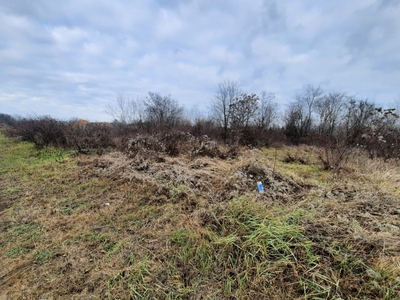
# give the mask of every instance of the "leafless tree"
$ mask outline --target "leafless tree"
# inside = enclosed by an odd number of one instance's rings
[[[255,121],[258,108],[258,103],[259,99],[257,95],[253,94],[249,95],[244,93],[236,97],[235,97],[229,108],[230,111],[231,121],[230,123],[232,128],[236,128],[241,129],[246,128],[250,125]]]
[[[320,86],[314,88],[311,84],[304,87],[303,92],[296,95],[294,102],[290,103],[286,112],[285,123],[285,131],[288,137],[290,137],[295,143],[299,142],[301,138],[308,136],[311,132],[313,124],[313,114],[316,108],[316,104],[323,95],[323,91]]]
[[[352,98],[346,103],[345,115],[343,121],[342,130],[344,131],[343,138],[345,138],[348,144],[355,144],[359,143],[365,128],[370,122],[374,114],[375,105],[367,100],[359,100]]]
[[[106,112],[117,122],[125,125],[134,123],[139,122],[143,120],[143,102],[140,98],[134,99],[128,99],[123,94],[119,94],[116,99],[116,105],[108,105],[106,108]]]
[[[293,142],[298,143],[300,138],[304,135],[303,133],[303,129],[305,125],[304,122],[304,112],[302,108],[299,103],[295,102],[291,102],[288,106],[285,113],[284,120],[285,125],[284,123],[285,132],[286,136],[290,138]]]
[[[316,110],[318,117],[319,121],[318,128],[318,133],[321,135],[333,136],[339,125],[344,109],[345,104],[348,99],[346,93],[340,92],[332,92],[318,99],[315,104]]]
[[[188,117],[192,124],[194,124],[199,120],[205,119],[206,118],[204,112],[201,111],[198,105],[199,104],[195,104],[184,114]]]
[[[182,121],[183,117],[183,107],[179,106],[178,102],[169,95],[165,96],[160,95],[162,94],[149,92],[149,96],[146,99],[144,103],[145,107],[146,121],[153,125],[158,126],[170,126],[170,127],[178,125]]]
[[[240,95],[242,91],[239,85],[236,81],[226,80],[219,84],[217,91],[214,97],[211,102],[210,107],[211,112],[214,117],[216,121],[223,129],[223,137],[225,141],[226,141],[231,120],[231,111],[230,107],[236,97]]]
[[[304,109],[305,121],[304,119],[305,133],[307,134],[311,128],[313,120],[312,115],[316,107],[316,104],[319,99],[321,99],[322,95],[323,95],[323,91],[320,86],[316,87],[314,87],[311,85],[307,85],[304,89],[303,94],[300,94],[296,95],[296,101],[297,101],[302,105],[302,109]]]
[[[266,91],[262,91],[261,93],[260,104],[258,108],[257,125],[262,129],[269,129],[276,120],[278,115],[277,111],[278,112],[275,94],[273,93],[267,93]]]

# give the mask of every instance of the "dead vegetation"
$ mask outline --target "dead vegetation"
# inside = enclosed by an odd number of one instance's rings
[[[204,138],[190,141],[191,137],[179,137],[180,145],[167,136],[163,144],[159,139],[132,139],[126,149],[97,156],[71,156],[67,153],[49,149],[38,152],[32,145],[0,137],[0,254],[2,268],[0,272],[0,299],[250,299],[396,299],[400,297],[400,254],[399,223],[400,205],[399,195],[400,168],[397,162],[370,160],[360,155],[346,163],[340,176],[332,177],[332,173],[324,169],[315,148],[303,147],[258,150],[221,147]],[[256,181],[263,181],[265,194],[257,194]],[[178,147],[167,146],[167,140]]]

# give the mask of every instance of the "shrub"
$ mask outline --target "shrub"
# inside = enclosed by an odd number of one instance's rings
[[[100,155],[104,152],[104,150],[111,147],[115,147],[115,143],[113,138],[116,134],[116,130],[111,124],[105,123],[82,123],[75,121],[71,121],[66,131],[66,135],[68,143],[68,147],[78,151],[78,153],[87,154],[94,151]]]
[[[371,122],[363,128],[362,140],[361,142],[369,154],[370,158],[380,157],[386,160],[393,158],[399,158],[400,154],[400,149],[399,145],[400,139],[400,134],[398,125],[399,115],[395,114],[395,109],[387,109],[377,108],[373,111]]]
[[[22,140],[32,142],[39,148],[51,146],[60,147],[65,147],[67,144],[67,140],[65,135],[66,123],[55,119],[48,116],[43,117],[20,119],[15,125],[15,135],[20,137]]]
[[[334,137],[324,136],[319,136],[316,140],[318,145],[321,146],[320,150],[319,158],[323,165],[325,170],[331,170],[333,173],[338,174],[343,166],[349,159],[354,152],[354,148],[346,144],[346,142],[344,139],[340,140]]]

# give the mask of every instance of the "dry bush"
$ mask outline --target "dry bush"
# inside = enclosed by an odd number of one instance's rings
[[[230,131],[230,136],[229,143],[235,145],[233,144],[238,144],[242,146],[254,147],[257,148],[264,147],[268,147],[274,145],[274,147],[280,147],[284,145],[290,145],[292,144],[288,138],[284,134],[281,130],[277,128],[273,128],[266,130],[262,128],[255,126],[248,126],[250,127]]]
[[[376,108],[372,114],[372,118],[371,123],[364,127],[361,142],[369,154],[370,158],[380,157],[386,160],[400,157],[400,149],[399,144],[400,138],[398,121],[400,117],[395,111],[395,108],[389,109]]]
[[[255,147],[266,146],[270,145],[271,141],[272,135],[269,134],[272,132],[264,130],[256,126],[252,126],[250,127],[245,128],[235,131],[237,132],[232,132],[232,137],[230,138],[234,141],[237,141],[240,145],[244,146]]]
[[[160,139],[165,146],[165,151],[168,155],[173,156],[177,156],[180,154],[186,154],[190,152],[190,150],[193,146],[195,139],[190,133],[186,133],[182,131],[170,131],[172,132],[167,132],[162,134]]]
[[[94,151],[98,154],[101,155],[106,149],[115,147],[115,144],[113,138],[115,134],[116,130],[111,124],[103,123],[80,123],[72,120],[66,130],[66,136],[68,143],[67,142],[68,147],[74,149],[79,153],[86,154],[90,153]]]
[[[330,146],[324,147],[319,156],[320,159],[323,164],[325,170],[331,170],[333,173],[338,174],[342,168],[346,163],[349,159],[354,151],[353,149],[347,146],[332,145]]]
[[[39,148],[51,146],[67,149],[73,149],[80,153],[87,154],[94,151],[98,154],[102,154],[106,148],[115,147],[115,143],[113,140],[116,135],[116,130],[111,124],[105,123],[89,123],[83,120],[76,121],[76,120],[67,122],[58,120],[47,116],[43,117],[29,118],[18,120],[13,128],[6,129],[4,133],[8,136],[18,137],[24,141],[33,142]]]
[[[121,150],[129,155],[129,157],[134,157],[138,155],[144,155],[148,157],[151,157],[163,154],[166,154],[170,156],[177,156],[180,154],[185,154],[189,153],[191,148],[194,141],[194,137],[191,134],[179,131],[172,131],[152,135],[146,134],[138,134],[133,138],[122,140]]]
[[[215,158],[227,159],[236,157],[239,151],[239,147],[237,144],[226,147],[222,147],[217,141],[211,139],[207,136],[195,137],[189,133],[181,131],[170,131],[151,135],[147,134],[138,134],[133,138],[129,138],[121,139],[119,149],[131,158],[136,157],[144,157],[147,159],[160,158],[160,156],[167,155],[171,157],[175,157],[183,155],[191,157],[193,159],[199,156],[205,156]]]
[[[120,149],[124,152],[131,158],[138,156],[142,156],[151,157],[155,156],[159,153],[165,152],[165,145],[159,140],[157,136],[137,134],[134,138],[130,138],[126,140],[123,140]]]
[[[218,157],[221,155],[221,151],[219,149],[218,144],[215,140],[211,140],[207,135],[204,135],[195,140],[197,141],[196,142],[192,151],[192,157],[201,156],[214,157]]]
[[[215,124],[212,120],[202,119],[197,119],[192,127],[191,125],[190,133],[194,136],[197,137],[205,136],[206,135],[211,138],[216,140],[221,137],[221,133],[220,130]]]
[[[196,139],[194,145],[191,155],[192,158],[200,156],[204,156],[214,158],[227,159],[232,158],[236,158],[239,154],[239,146],[237,143],[224,147],[218,144],[218,142],[209,138],[207,135],[201,137]]]
[[[327,136],[318,136],[314,142],[321,147],[319,151],[319,158],[322,163],[325,170],[330,170],[335,174],[339,174],[341,170],[353,154],[355,150],[351,145],[348,145],[345,139],[339,140],[339,138]]]
[[[18,137],[18,133],[15,127],[3,124],[1,125],[0,126],[0,132],[6,136],[9,137],[14,138]]]
[[[28,118],[20,120],[15,124],[15,130],[14,134],[22,139],[22,140],[32,142],[38,147],[41,148],[50,146],[61,147],[67,147],[67,140],[65,135],[66,123],[55,119],[48,116],[43,116],[45,117]]]

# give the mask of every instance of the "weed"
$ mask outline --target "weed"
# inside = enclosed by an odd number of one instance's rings
[[[75,212],[79,212],[83,210],[88,207],[90,203],[87,201],[77,202],[73,202],[70,200],[65,200],[58,203],[61,208],[61,213],[65,215],[70,215],[74,213]]]
[[[110,257],[113,256],[119,252],[120,252],[123,247],[123,243],[121,242],[116,242],[118,243],[111,244],[106,246],[105,249],[108,253],[109,258]],[[131,263],[131,260],[130,261]]]
[[[135,263],[128,269],[118,273],[107,280],[108,288],[108,295],[109,297],[113,296],[113,291],[116,291],[120,289],[122,285],[129,294],[129,296],[135,299],[140,299],[147,298],[148,292],[151,288],[147,285],[151,282],[151,276],[150,268],[152,261],[145,258]]]
[[[35,262],[39,264],[43,264],[49,260],[53,257],[55,251],[53,250],[39,250],[35,252],[34,253],[34,258]]]
[[[316,264],[318,258],[312,254],[312,243],[302,234],[301,227],[276,220],[261,219],[260,210],[250,202],[242,198],[232,202],[230,206],[215,215],[221,225],[218,231],[213,231],[210,226],[206,233],[200,234],[186,228],[182,228],[173,233],[170,237],[171,244],[178,252],[175,262],[176,269],[181,270],[181,279],[185,286],[200,286],[202,281],[210,281],[217,273],[220,281],[225,283],[221,286],[220,295],[244,295],[246,290],[255,288],[253,280],[257,281],[259,285],[265,287],[270,285],[271,278],[280,278],[294,275],[285,274],[288,265],[306,264],[310,268]],[[186,266],[183,270],[181,266]],[[222,274],[219,270],[224,270]]]
[[[24,224],[15,226],[11,229],[12,231],[12,235],[15,236],[19,236],[24,234],[28,232],[29,230],[30,232],[33,226],[34,228],[34,224]]]
[[[40,231],[41,229],[39,225],[34,223],[29,223],[27,224],[23,224],[12,227],[10,233],[12,237],[17,238],[18,241],[26,241],[35,242],[39,240],[40,238]]]
[[[18,193],[20,190],[20,188],[16,187],[9,187],[11,188],[7,188],[2,191],[2,192],[5,196],[9,196],[13,194]]]
[[[15,258],[20,256],[21,255],[25,254],[29,252],[29,249],[28,249],[24,247],[15,247],[17,248],[13,248],[7,251],[7,256],[11,258]]]

